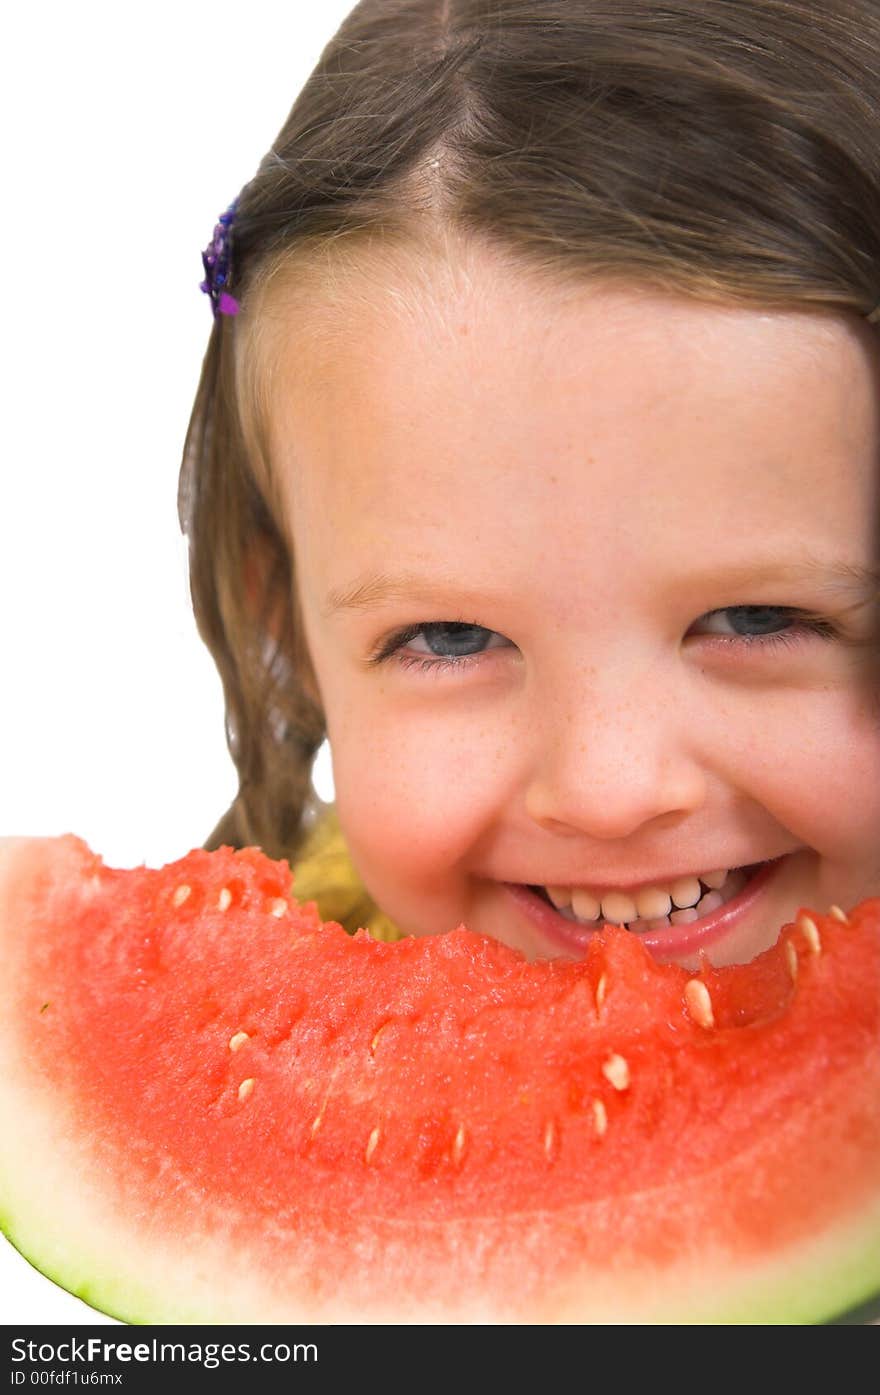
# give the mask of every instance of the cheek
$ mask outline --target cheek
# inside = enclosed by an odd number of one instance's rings
[[[359,720],[352,714],[329,726],[337,807],[354,857],[363,874],[381,869],[401,878],[417,877],[425,881],[446,876],[503,814],[516,780],[512,757],[517,745],[494,724],[492,730],[472,714],[433,714],[385,715],[374,706]]]
[[[830,693],[826,701],[804,702],[792,712],[781,736],[781,746],[761,751],[761,764],[755,772],[754,792],[778,820],[824,856],[847,864],[880,865],[880,717],[876,698],[869,694],[846,697]]]

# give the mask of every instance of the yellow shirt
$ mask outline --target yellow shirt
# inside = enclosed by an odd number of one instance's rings
[[[368,929],[374,938],[386,941],[399,940],[404,934],[375,905],[353,866],[333,805],[328,805],[318,814],[315,824],[297,856],[293,860],[294,894],[299,901],[316,901],[322,920],[337,920],[350,934],[362,927]]]

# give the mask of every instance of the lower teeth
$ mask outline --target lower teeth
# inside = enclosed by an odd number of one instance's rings
[[[649,930],[653,931],[668,928],[672,925],[689,924],[707,915],[725,903],[725,899],[718,892],[712,891],[704,895],[695,907],[682,908],[673,912],[666,916],[649,920],[636,920],[627,924],[627,928],[635,933]],[[727,899],[734,895],[739,888],[738,887],[731,891]],[[729,883],[734,879],[728,878]]]
[[[639,919],[626,923],[625,928],[635,934],[668,929],[673,925],[690,924],[709,914],[738,895],[760,864],[732,871],[724,884],[721,892],[713,890],[705,892],[696,906],[677,909],[666,916],[649,919]],[[600,930],[613,923],[603,919],[588,921],[579,919],[570,907],[561,910],[554,907],[565,918],[585,928]]]

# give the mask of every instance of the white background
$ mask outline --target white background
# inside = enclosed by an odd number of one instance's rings
[[[4,654],[0,722],[0,835],[79,833],[112,865],[162,864],[201,842],[235,793],[234,772],[226,754],[219,681],[192,623],[183,544],[176,521],[176,483],[183,437],[211,322],[209,299],[199,292],[202,252],[215,222],[268,150],[303,82],[353,0],[150,3],[33,2],[6,20],[0,107],[3,122],[2,247],[3,450],[0,481],[0,653]],[[0,1322],[92,1323],[99,1315],[42,1278],[0,1238]]]

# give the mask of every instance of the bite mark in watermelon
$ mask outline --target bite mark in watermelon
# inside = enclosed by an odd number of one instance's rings
[[[595,937],[584,960],[529,963],[508,948],[465,930],[385,944],[320,921],[315,905],[293,900],[289,869],[254,850],[197,852],[163,869],[111,870],[78,839],[6,841],[0,853],[1,1004],[6,1050],[0,1089],[0,1221],[11,1240],[36,1266],[94,1306],[134,1322],[805,1322],[829,1319],[880,1291],[880,898],[828,916],[804,911],[753,964],[695,972],[656,963],[634,935],[615,927]]]

